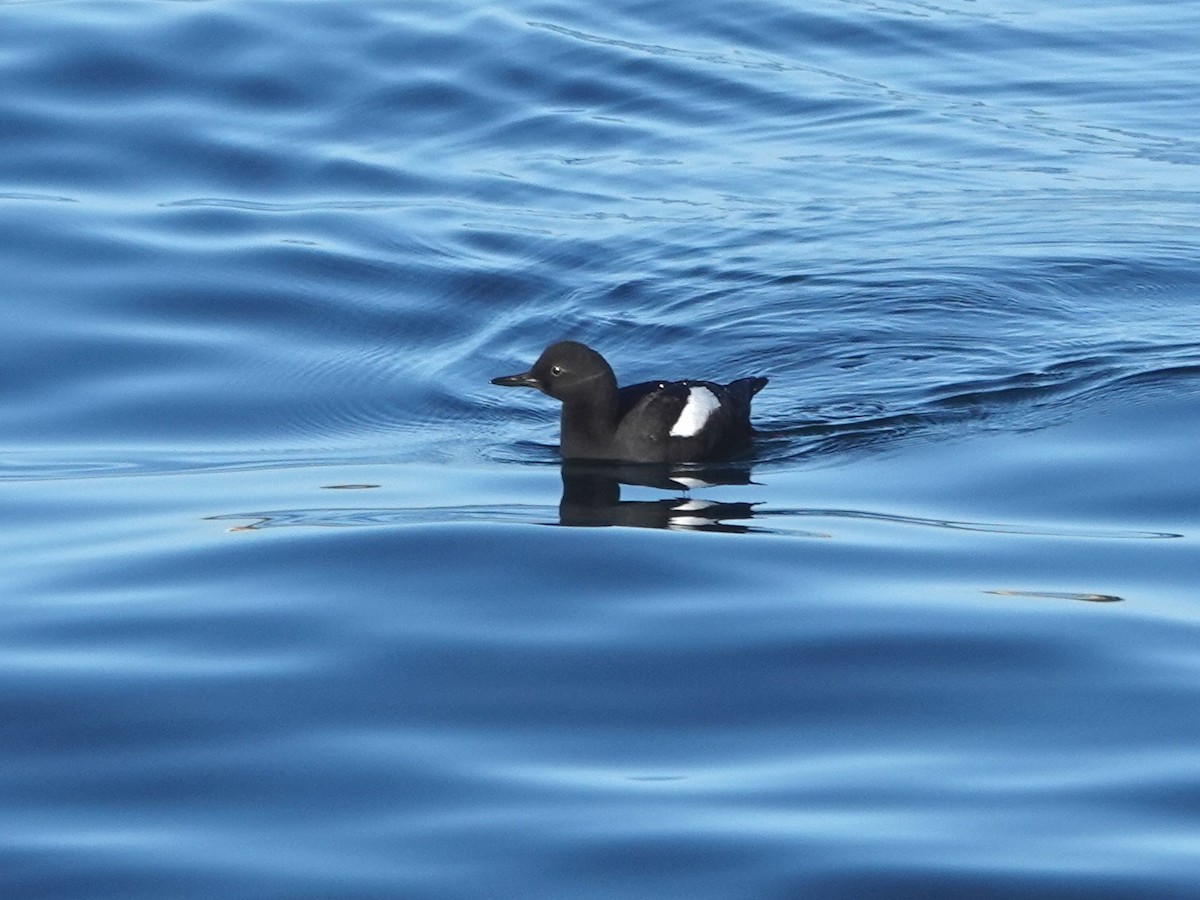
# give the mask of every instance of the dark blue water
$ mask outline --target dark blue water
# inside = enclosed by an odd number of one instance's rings
[[[1190,898],[1200,894],[1200,22],[1196,3],[752,2],[125,2],[0,2],[0,895],[17,898],[840,897]],[[625,380],[766,374],[753,459],[704,474],[708,488],[558,466],[556,408],[543,396],[489,386],[562,336],[591,342]]]

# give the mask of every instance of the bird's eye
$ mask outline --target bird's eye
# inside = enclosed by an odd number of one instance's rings
[[[563,371],[562,367],[558,365],[554,365],[551,369],[551,374],[556,377],[561,375]]]

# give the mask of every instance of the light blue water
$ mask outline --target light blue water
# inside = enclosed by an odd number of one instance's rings
[[[0,895],[18,897],[1195,897],[1200,886],[1200,115],[1200,8],[1193,4],[782,3],[131,2],[0,3],[0,858]],[[489,386],[562,336],[591,342],[623,380],[764,375],[756,456],[690,493],[620,473],[559,470],[556,410],[546,397]]]

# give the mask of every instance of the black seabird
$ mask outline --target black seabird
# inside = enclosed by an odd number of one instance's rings
[[[643,463],[703,462],[726,458],[745,448],[753,433],[749,420],[752,397],[768,383],[765,377],[742,378],[725,385],[700,380],[644,382],[619,389],[613,370],[601,355],[580,342],[562,341],[548,347],[528,372],[493,379],[491,384],[535,388],[562,402],[560,450],[564,459],[614,460]]]

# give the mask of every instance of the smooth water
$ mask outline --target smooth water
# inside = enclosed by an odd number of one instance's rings
[[[0,895],[23,898],[400,897],[1193,897],[1200,894],[1200,282],[1200,7],[1192,3],[752,2],[9,2],[0,10],[0,756]],[[559,466],[555,406],[544,396],[489,386],[563,336],[601,349],[624,380],[767,374],[752,459],[684,474],[710,483],[687,490],[669,473]]]

